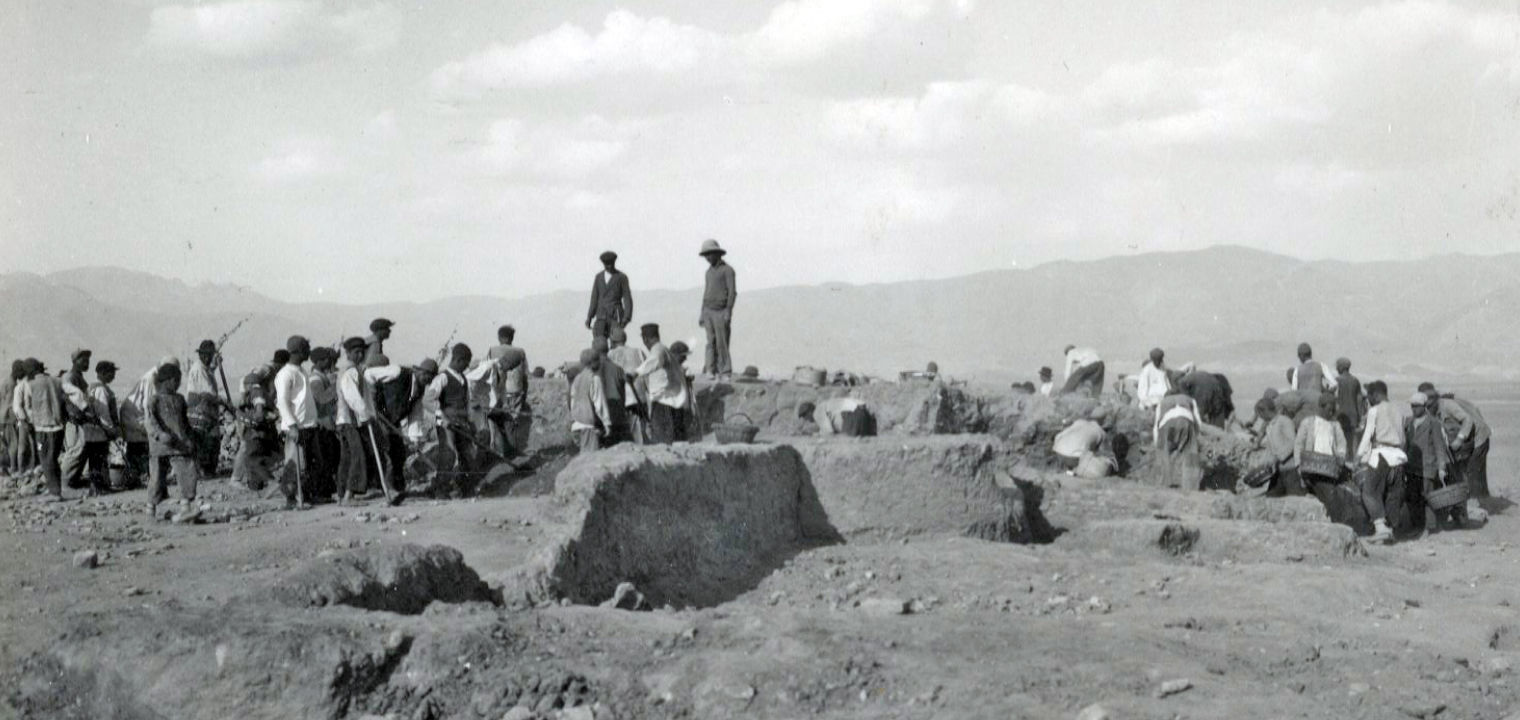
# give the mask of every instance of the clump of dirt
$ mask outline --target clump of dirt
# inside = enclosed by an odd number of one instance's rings
[[[337,605],[407,614],[419,614],[433,602],[457,603],[477,601],[499,603],[498,598],[474,570],[467,565],[457,549],[440,545],[428,547],[412,544],[380,546],[337,552],[308,561],[267,587],[255,593],[254,597],[294,607],[324,607]]]

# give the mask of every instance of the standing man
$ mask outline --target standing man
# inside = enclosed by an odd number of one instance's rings
[[[436,397],[430,398],[427,391],[439,373],[437,362],[432,358],[425,358],[414,369],[408,382],[408,389],[404,404],[405,414],[399,424],[406,441],[419,447],[433,438],[437,412]]]
[[[384,317],[374,319],[369,326],[371,333],[365,340],[366,350],[364,361],[366,365],[375,364],[383,353],[383,342],[391,337],[394,322]]]
[[[36,446],[31,426],[25,415],[24,398],[28,386],[30,362],[29,358],[13,362],[11,377],[13,385],[3,398],[4,403],[10,408],[12,421],[14,425],[14,440],[11,450],[11,459],[10,470],[13,477],[31,471],[35,465]]]
[[[317,413],[317,420],[315,445],[317,449],[316,457],[310,463],[313,467],[313,475],[320,478],[319,485],[332,483],[339,488],[336,481],[341,450],[337,427],[338,385],[335,367],[339,352],[327,346],[313,348],[311,355],[312,368],[308,375],[309,387]]]
[[[644,444],[648,442],[647,399],[647,381],[640,382],[633,379],[633,375],[648,356],[644,349],[626,344],[626,333],[621,328],[615,328],[612,332],[610,338],[611,349],[607,352],[607,360],[621,368],[629,379],[627,405],[629,417],[629,432],[631,441],[637,444]]]
[[[470,494],[474,486],[469,477],[475,472],[476,458],[475,429],[470,417],[470,385],[465,375],[473,358],[473,351],[465,343],[456,343],[450,348],[450,362],[428,387],[425,403],[437,408],[436,418],[440,443],[447,445],[455,454],[456,461],[451,473],[454,485],[449,491],[455,498]]]
[[[309,358],[311,350],[309,341],[299,334],[288,338],[286,349],[290,359],[277,373],[274,380],[275,404],[279,419],[279,430],[284,442],[284,460],[279,479],[288,507],[300,507],[320,495],[320,488],[313,487],[312,462],[319,451],[316,446],[317,413],[307,374],[301,365]],[[298,494],[298,485],[302,493]]]
[[[604,338],[597,338],[592,345],[592,349],[599,356],[597,372],[601,374],[601,384],[606,406],[606,432],[603,445],[610,446],[625,442],[631,442],[634,437],[631,424],[630,402],[636,403],[635,395],[629,390],[630,383],[626,371],[608,358],[608,341]]]
[[[1156,407],[1168,393],[1170,383],[1168,374],[1164,366],[1164,351],[1160,348],[1153,348],[1149,354],[1149,360],[1143,365],[1138,378],[1137,394],[1138,406],[1142,409],[1148,410]]]
[[[579,454],[594,452],[602,447],[604,438],[610,433],[610,420],[602,373],[602,355],[593,349],[585,349],[580,354],[581,370],[571,384],[570,396],[571,432],[575,438]]]
[[[524,350],[514,346],[515,327],[503,324],[498,330],[498,344],[488,351],[488,359],[498,364],[493,389],[494,405],[488,415],[492,448],[505,459],[510,461],[526,454],[531,434],[533,416],[528,400],[528,361]],[[625,293],[627,286],[626,276],[622,276]],[[620,332],[622,328],[614,324],[614,328]],[[631,299],[627,306],[631,314]]]
[[[221,408],[227,406],[214,373],[219,361],[217,346],[213,340],[207,339],[200,342],[196,351],[196,358],[185,373],[183,391],[187,401],[192,437],[195,444],[195,459],[204,477],[214,477],[218,468],[221,446]]]
[[[628,276],[615,267],[618,257],[615,252],[607,251],[599,255],[604,270],[597,274],[594,280],[585,327],[593,331],[593,338],[608,338],[612,329],[624,329],[632,319],[633,304]]]
[[[1405,449],[1406,434],[1398,412],[1388,400],[1388,389],[1383,381],[1373,381],[1366,386],[1370,406],[1357,452],[1358,461],[1367,468],[1366,479],[1361,488],[1364,501],[1375,528],[1374,534],[1369,539],[1374,542],[1390,542],[1393,536],[1388,517],[1390,510],[1401,510],[1404,502],[1405,469],[1408,459]]]
[[[669,350],[661,341],[659,325],[651,323],[641,327],[642,340],[649,354],[646,359],[633,374],[634,378],[646,378],[649,401],[649,428],[650,442],[656,444],[666,444],[686,439],[685,411],[688,405],[688,395],[682,367]]]
[[[373,394],[364,374],[367,345],[364,339],[352,336],[342,344],[350,366],[339,375],[336,412],[336,423],[340,447],[336,485],[342,502],[363,497],[368,490],[366,467],[375,464],[375,450],[369,438],[369,426],[373,416]],[[377,472],[384,472],[384,467],[376,467]]]
[[[24,414],[31,425],[38,447],[38,459],[45,481],[48,502],[62,500],[61,470],[59,461],[64,441],[65,407],[67,403],[61,381],[47,374],[45,364],[31,359],[30,375],[25,396]]]
[[[1316,398],[1321,392],[1335,392],[1337,387],[1335,378],[1325,364],[1313,359],[1311,346],[1307,343],[1301,343],[1296,350],[1300,364],[1292,370],[1289,376],[1290,388],[1304,393],[1311,398]]]
[[[1409,522],[1417,530],[1426,533],[1439,531],[1443,522],[1449,518],[1457,528],[1461,527],[1465,514],[1464,507],[1460,505],[1437,512],[1426,504],[1424,495],[1452,483],[1462,482],[1462,478],[1452,472],[1451,444],[1439,414],[1439,398],[1417,391],[1410,399],[1411,416],[1405,420],[1406,452],[1408,459],[1406,467],[1406,481],[1408,485],[1406,500],[1410,508]]]
[[[1470,498],[1490,498],[1487,478],[1487,459],[1491,438],[1491,428],[1477,407],[1471,402],[1448,393],[1444,394],[1438,392],[1432,383],[1426,382],[1419,385],[1419,391],[1439,400],[1438,410],[1449,436],[1455,471],[1468,483]]]
[[[0,474],[19,474],[19,465],[14,457],[17,441],[17,418],[13,402],[16,387],[24,375],[23,363],[17,359],[12,365],[10,373],[0,380]]]
[[[174,516],[175,522],[187,522],[199,517],[199,511],[194,504],[199,478],[199,471],[193,456],[194,449],[189,424],[186,401],[179,391],[181,372],[177,365],[164,364],[155,372],[156,390],[145,412],[145,422],[150,439],[152,459],[148,492],[149,515],[158,520],[158,507],[167,497],[167,480],[172,471],[179,487],[182,510]]]
[[[1042,366],[1039,371],[1039,375],[1040,385],[1038,389],[1038,394],[1048,397],[1052,396],[1054,391],[1053,378],[1053,370],[1047,366]]]
[[[88,387],[91,409],[96,422],[84,427],[84,457],[89,467],[91,489],[98,494],[110,491],[108,466],[111,442],[121,436],[119,408],[115,394],[110,386],[117,373],[117,365],[104,359],[96,364],[96,381]]]
[[[86,487],[84,483],[84,472],[87,462],[85,454],[85,429],[95,421],[89,397],[88,382],[85,377],[90,368],[92,353],[87,349],[80,349],[71,354],[71,369],[64,375],[62,386],[66,400],[63,408],[66,420],[64,448],[60,458],[60,468],[63,484],[71,488]]]
[[[737,297],[736,275],[734,269],[723,260],[727,252],[721,248],[716,240],[710,239],[703,243],[699,254],[709,262],[709,268],[706,273],[703,305],[699,321],[706,331],[707,341],[704,374],[716,379],[730,379],[732,374],[730,347],[732,314]]]
[[[1352,364],[1348,358],[1343,357],[1336,360],[1337,375],[1335,381],[1336,417],[1348,442],[1360,431],[1368,410],[1368,403],[1361,383],[1350,371]]]
[[[1101,395],[1104,379],[1105,365],[1095,349],[1068,345],[1064,351],[1065,360],[1064,365],[1065,383],[1060,393],[1064,394],[1075,392],[1086,385],[1089,389],[1085,391],[1093,397]]]

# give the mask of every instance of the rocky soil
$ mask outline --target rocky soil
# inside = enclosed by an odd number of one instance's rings
[[[5,668],[0,718],[577,718],[1330,718],[1468,718],[1498,720],[1520,717],[1520,598],[1520,512],[1496,500],[1488,525],[1390,546],[1366,547],[1320,515],[1311,499],[1251,500],[1217,493],[1184,494],[1127,480],[1082,481],[1039,468],[1033,444],[1016,451],[1014,425],[1037,436],[1041,420],[991,412],[1002,420],[970,428],[992,433],[1007,465],[1022,463],[1018,480],[992,478],[1030,501],[1018,482],[1033,483],[1055,541],[1005,533],[981,540],[955,513],[981,513],[995,493],[967,483],[965,508],[936,495],[918,505],[949,517],[942,528],[857,486],[875,467],[863,456],[860,475],[829,487],[839,469],[811,473],[824,507],[842,534],[834,543],[797,548],[723,602],[686,607],[647,601],[636,585],[576,603],[499,596],[505,582],[574,530],[551,478],[562,463],[486,498],[287,511],[218,479],[204,484],[201,521],[181,525],[147,518],[142,491],[55,503],[38,502],[28,487],[0,481],[0,668]],[[863,443],[838,439],[839,449],[808,449],[795,440],[803,457],[849,458]],[[1515,468],[1495,467],[1493,485],[1501,495],[1520,492]],[[860,522],[870,506],[896,521]]]

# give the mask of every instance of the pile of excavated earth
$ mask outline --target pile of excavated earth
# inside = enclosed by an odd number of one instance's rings
[[[0,595],[0,655],[7,669],[0,718],[311,718],[426,719],[789,718],[1511,718],[1520,712],[1520,622],[1510,604],[1520,580],[1508,502],[1495,500],[1487,529],[1443,533],[1423,542],[1368,548],[1311,497],[1274,499],[1160,487],[1149,450],[1149,417],[1099,401],[985,394],[932,382],[829,388],[761,382],[702,386],[694,442],[658,447],[625,446],[569,460],[563,381],[536,381],[534,446],[549,458],[533,475],[500,477],[477,499],[291,511],[223,482],[206,483],[197,524],[158,523],[143,514],[141,492],[53,504],[35,503],[32,486],[4,486],[0,513],[10,518]],[[1123,476],[1083,480],[1055,470],[1048,449],[1055,432],[1098,407],[1112,421]],[[872,404],[882,435],[861,439],[807,436],[796,406],[847,392]],[[1246,470],[1246,444],[1210,435],[1204,448],[1210,476],[1226,486]],[[718,445],[704,431],[735,418],[761,427],[757,444]],[[1493,485],[1509,491],[1515,478],[1499,471]]]

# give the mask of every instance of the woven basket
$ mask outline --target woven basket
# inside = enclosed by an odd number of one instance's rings
[[[1427,493],[1424,497],[1428,506],[1434,510],[1440,510],[1465,504],[1469,496],[1469,490],[1465,482],[1455,482]]]
[[[1300,465],[1300,474],[1311,475],[1319,477],[1338,478],[1340,473],[1341,464],[1333,455],[1305,450],[1302,454]]]
[[[747,415],[738,412],[734,417],[742,417],[750,423],[738,423],[726,421],[713,425],[714,437],[718,444],[748,444],[753,443],[760,430]]]

